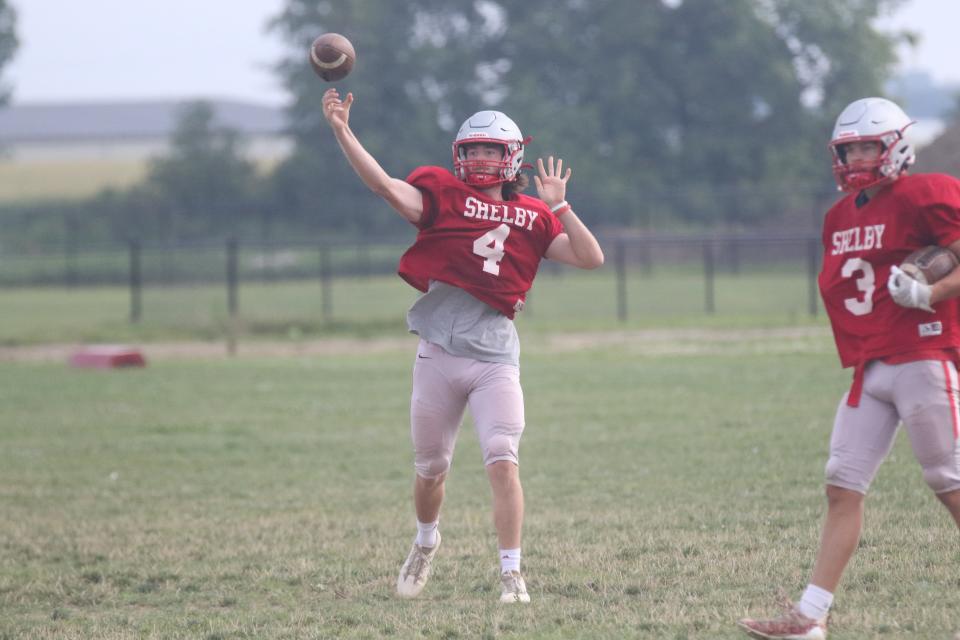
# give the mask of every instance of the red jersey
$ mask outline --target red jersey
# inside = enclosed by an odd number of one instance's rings
[[[415,169],[405,180],[423,193],[423,214],[418,224],[419,232],[414,243],[401,257],[398,274],[419,291],[427,291],[430,280],[437,280],[458,287],[512,319],[522,306],[549,245],[564,228],[543,200],[519,194],[507,201],[493,200],[456,178],[446,169],[428,166]]]
[[[871,360],[894,356],[902,358],[912,353],[937,351],[960,347],[960,299],[946,300],[935,305],[935,313],[900,306],[893,301],[886,286],[891,267],[900,264],[911,251],[930,245],[947,246],[960,239],[960,180],[941,174],[903,175],[875,194],[872,199],[857,207],[858,195],[852,194],[837,202],[826,214],[823,231],[824,259],[818,281],[821,294],[830,319],[842,367],[861,366]]]

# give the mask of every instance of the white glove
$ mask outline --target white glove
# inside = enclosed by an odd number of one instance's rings
[[[888,291],[895,302],[904,307],[922,309],[929,312],[934,313],[934,309],[930,306],[931,290],[930,286],[912,278],[901,270],[898,266],[892,266],[887,285]]]

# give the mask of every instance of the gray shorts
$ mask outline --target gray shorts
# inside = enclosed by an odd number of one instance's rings
[[[524,428],[524,407],[518,367],[510,364],[485,362],[449,354],[437,345],[421,339],[414,366],[411,405],[411,429],[417,474],[425,478],[434,478],[446,473],[450,466],[457,437],[466,407],[469,405],[482,451],[485,466],[504,459],[518,465],[519,441]]]
[[[862,396],[858,408],[846,405],[846,395],[842,398],[836,414],[830,445],[830,457],[826,467],[827,484],[866,493],[880,465],[892,448],[899,424],[903,425],[928,484],[937,494],[960,489],[960,449],[958,445],[958,430],[960,423],[958,412],[958,381],[956,368],[952,362],[929,360],[892,365],[877,360],[868,364],[864,376]]]

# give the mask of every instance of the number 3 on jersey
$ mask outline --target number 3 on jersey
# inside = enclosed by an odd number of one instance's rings
[[[500,272],[500,268],[499,264],[505,255],[504,244],[511,230],[506,223],[501,225],[476,239],[473,244],[473,253],[484,258],[483,267],[483,271],[490,274],[498,276]]]
[[[859,275],[855,281],[858,291],[864,293],[863,298],[848,298],[844,300],[844,305],[849,312],[858,316],[865,315],[873,311],[873,303],[872,296],[875,290],[875,274],[872,264],[860,258],[850,258],[843,265],[841,275],[845,278],[850,278]]]

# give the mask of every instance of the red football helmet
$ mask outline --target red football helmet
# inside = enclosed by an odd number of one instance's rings
[[[485,187],[515,180],[522,165],[525,140],[516,124],[502,112],[486,110],[473,114],[461,125],[453,144],[453,163],[455,176],[469,185]],[[504,148],[501,161],[468,160],[465,146],[473,143],[500,145]]]
[[[873,97],[857,100],[846,107],[837,119],[829,146],[833,156],[833,173],[840,191],[857,192],[869,187],[893,180],[915,162],[916,156],[912,145],[904,136],[905,130],[914,123],[898,105],[886,99]],[[865,142],[878,141],[881,146],[881,153],[875,162],[861,162],[851,165],[846,162],[845,144],[853,142]]]

